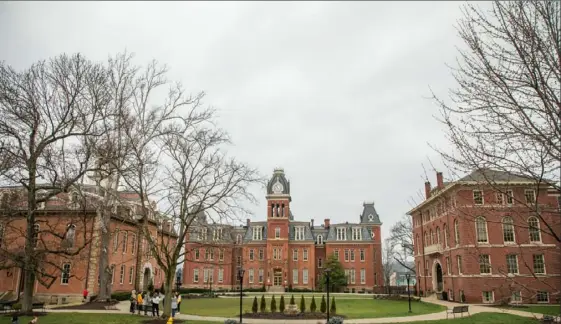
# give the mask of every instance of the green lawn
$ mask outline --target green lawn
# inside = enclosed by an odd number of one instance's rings
[[[529,318],[521,317],[509,314],[495,313],[479,313],[468,317],[444,320],[423,321],[407,322],[410,324],[538,324],[541,322],[538,320],[533,318]]]
[[[412,314],[408,313],[408,305],[407,301],[401,301],[379,300],[361,298],[353,299],[340,299],[336,298],[337,313],[352,318],[366,318],[397,317],[432,313],[444,311],[445,307],[433,304],[421,302],[412,302]],[[211,300],[207,299],[183,299],[181,306],[181,313],[204,316],[233,317],[239,315],[239,299],[235,298],[216,298]],[[243,308],[244,312],[251,312],[253,298],[243,298]],[[306,302],[306,309],[308,309],[311,302],[311,298],[305,298]],[[315,298],[318,311],[320,306],[321,298]],[[295,296],[295,304],[300,305],[300,296]],[[276,295],[277,310],[280,303],[280,297]],[[266,297],[267,305],[267,309],[269,309],[271,299]],[[290,298],[289,294],[287,299],[285,295],[285,304],[288,305]],[[258,297],[258,304],[261,299]]]
[[[527,306],[517,306],[519,307],[514,306],[501,307],[499,308],[506,309],[516,310],[534,313],[550,315],[557,316],[561,313],[561,309],[560,305],[529,305]]]
[[[74,313],[52,313],[39,317],[38,324],[97,324],[101,323],[106,324],[142,324],[143,320],[151,319],[151,317],[126,315],[120,314],[96,314]],[[11,317],[7,317],[3,315],[0,315],[0,324],[7,324],[11,323]],[[215,324],[218,322],[198,321],[190,321],[189,319],[188,324]],[[19,320],[20,324],[26,324],[32,319],[28,317],[20,317]]]

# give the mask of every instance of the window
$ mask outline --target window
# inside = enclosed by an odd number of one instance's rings
[[[504,194],[501,192],[497,192],[496,194],[496,198],[497,204],[502,205],[504,204]]]
[[[115,265],[111,265],[111,281],[110,281],[112,285],[114,283],[114,279]]]
[[[213,240],[221,240],[223,237],[223,232],[222,228],[216,228],[218,229],[214,229],[213,234]]]
[[[447,274],[448,275],[452,274],[451,273],[451,267],[450,258],[448,257],[446,257]]]
[[[507,204],[512,205],[513,203],[513,199],[514,195],[513,194],[513,190],[509,190],[511,189],[507,190],[506,191],[506,202]]]
[[[302,272],[302,283],[304,284],[308,284],[308,269],[303,269]]]
[[[430,245],[434,244],[435,242],[435,238],[433,230],[431,228],[430,233]]]
[[[346,240],[346,228],[344,228],[338,227],[340,228],[336,228],[337,240]]]
[[[303,249],[303,261],[308,261],[308,251],[307,249]]]
[[[237,256],[237,266],[242,266],[242,258],[241,256]]]
[[[317,243],[318,245],[322,245],[323,243],[323,237],[322,235],[318,235],[317,238]]]
[[[513,254],[508,254],[510,255],[506,255],[507,271],[508,274],[517,274],[518,272],[518,266],[517,255]]]
[[[511,217],[507,216],[505,217],[504,217],[502,221],[503,225],[503,239],[505,243],[513,243],[515,242],[515,238],[513,220]]]
[[[476,218],[476,230],[477,242],[480,243],[488,243],[487,228],[486,220],[484,217],[480,216]]]
[[[37,247],[39,239],[40,231],[40,225],[37,223],[35,223],[33,227],[34,231],[33,232],[33,243],[32,243],[34,247]]]
[[[536,254],[538,255],[533,255],[533,266],[534,274],[545,274],[545,268],[544,255],[542,254]]]
[[[254,281],[254,271],[253,269],[249,269],[248,275],[249,279],[249,283],[252,284]]]
[[[548,292],[542,291],[538,291],[537,294],[536,298],[537,302],[542,303],[548,303],[549,301],[549,296]]]
[[[483,194],[481,190],[474,190],[473,193],[473,200],[475,205],[483,205],[484,201],[483,196]]]
[[[298,284],[298,269],[293,269],[293,276],[292,274],[293,280],[293,284]]]
[[[528,224],[529,232],[530,242],[540,242],[541,240],[539,221],[538,221],[537,217],[531,216],[533,217],[528,218]]]
[[[241,234],[237,234],[236,239],[236,244],[242,244],[242,236]]]
[[[276,239],[280,239],[280,235],[281,231],[280,232],[280,227],[276,227],[275,230],[275,237]]]
[[[344,260],[345,262],[349,262],[349,251],[350,250],[346,249],[344,251]]]
[[[224,261],[224,251],[223,249],[219,249],[219,261]]]
[[[61,282],[61,284],[67,285],[69,283],[70,273],[71,266],[70,263],[64,263],[62,267]]]
[[[360,261],[363,262],[365,261],[365,253],[364,249],[360,249]]]
[[[304,240],[304,227],[300,226],[296,227],[295,228],[295,240]]]
[[[525,190],[525,199],[527,204],[534,204],[536,201],[536,197],[535,190]]]
[[[223,283],[224,275],[224,270],[223,268],[219,268],[218,271],[218,283]]]
[[[350,251],[350,261],[353,262],[355,261],[355,251],[356,250],[352,249]]]
[[[366,271],[365,269],[361,269],[360,272],[360,282],[361,284],[365,284],[366,275]]]
[[[322,268],[323,266],[323,260],[322,258],[318,258],[318,268]]]
[[[494,301],[494,295],[492,291],[483,291],[482,294],[483,303],[493,303]]]
[[[253,234],[252,236],[253,240],[261,240],[263,239],[262,232],[262,227],[258,226],[254,227],[253,226],[252,233]]]
[[[457,264],[458,270],[458,274],[462,274],[462,256],[458,255],[457,258]]]
[[[448,228],[446,224],[445,223],[443,227],[444,235],[444,241],[445,247],[448,247],[449,246],[448,239]]]
[[[355,284],[355,279],[356,281],[355,274],[356,274],[355,269],[350,269],[350,282],[351,284]]]
[[[259,249],[259,260],[264,260],[264,251],[263,249]]]
[[[134,278],[135,271],[134,273],[134,271],[135,267],[133,266],[132,265],[129,269],[129,284],[133,284]]]
[[[207,239],[207,228],[201,228],[201,232],[200,237],[201,240],[206,241]]]
[[[514,303],[520,303],[522,300],[520,291],[514,291],[516,292],[512,292],[511,298],[511,302]]]
[[[196,249],[194,250],[195,260],[199,260],[200,256],[200,250],[198,249]]]
[[[490,260],[490,256],[485,254],[483,254],[479,256],[480,275],[481,274],[491,274],[491,267]]]
[[[339,260],[339,250],[334,250],[334,253],[335,259]]]
[[[352,240],[354,241],[358,241],[362,240],[362,228],[352,228]]]
[[[425,273],[429,275],[427,276],[431,276],[431,272],[428,271],[429,267],[429,262],[427,259],[425,262]]]
[[[293,249],[293,261],[298,261],[298,249]]]
[[[276,260],[281,260],[282,256],[281,255],[281,251],[283,251],[279,248],[273,248],[273,259]]]
[[[113,250],[115,253],[118,249],[119,239],[119,229],[116,229],[114,233],[113,242]]]
[[[125,275],[125,265],[121,265],[120,270],[120,278],[119,283],[122,285],[124,283]]]
[[[436,243],[439,244],[440,244],[441,240],[441,234],[440,229],[438,226],[436,229],[436,238],[437,236]]]
[[[252,261],[254,260],[254,249],[250,249],[249,252],[249,260]]]
[[[133,234],[131,236],[131,253],[134,255],[136,252],[136,236],[137,235]]]
[[[460,243],[460,239],[459,224],[458,220],[455,220],[454,223],[455,239],[455,243],[457,247]]]
[[[259,269],[258,272],[258,281],[259,283],[263,283],[264,281],[264,269]]]
[[[377,279],[378,277],[376,272],[374,275],[374,285],[377,286],[378,286],[378,280]]]
[[[126,253],[127,252],[128,236],[128,232],[124,232],[123,235],[122,243],[123,247],[122,249],[123,253]]]

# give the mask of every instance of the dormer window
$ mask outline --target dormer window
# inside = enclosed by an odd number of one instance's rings
[[[337,229],[336,227],[337,240],[339,241],[344,240],[342,241],[347,240],[346,233],[346,228],[342,227],[338,227]]]
[[[352,240],[354,241],[358,241],[362,240],[362,228],[352,228]]]
[[[218,228],[213,231],[213,239],[216,240],[221,240],[222,238],[222,228]]]
[[[322,245],[323,243],[323,234],[322,236],[321,234],[317,236],[317,243],[318,245]]]
[[[252,236],[253,240],[262,240],[263,238],[262,232],[264,227],[258,226],[252,228]]]
[[[236,244],[242,244],[242,236],[241,234],[237,234],[236,239]]]
[[[374,216],[375,215],[371,214],[369,215],[368,216],[368,220],[370,221],[374,221]]]
[[[207,240],[207,228],[201,228],[200,235],[200,240],[205,241]]]
[[[299,227],[295,227],[295,240],[304,240],[304,227],[302,226],[297,226]]]
[[[80,205],[80,196],[78,192],[76,191],[72,191],[70,194],[70,202],[71,208],[78,208]]]

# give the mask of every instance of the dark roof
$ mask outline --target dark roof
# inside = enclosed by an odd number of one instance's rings
[[[537,180],[528,176],[520,175],[503,171],[494,170],[483,168],[482,169],[476,170],[464,177],[458,180],[460,182],[464,181],[487,182],[529,182],[527,181],[534,182]]]
[[[373,224],[381,224],[381,222],[378,214],[374,206],[374,202],[366,202],[364,203],[363,204],[363,211],[360,217],[360,223]]]
[[[286,178],[284,173],[284,169],[280,168],[276,168],[273,173],[272,177],[269,181],[267,185],[267,195],[281,194],[282,195],[290,195],[290,183]],[[282,192],[275,192],[273,187],[277,184],[278,183],[283,186],[282,187]]]

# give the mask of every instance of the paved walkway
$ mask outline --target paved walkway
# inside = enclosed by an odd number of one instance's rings
[[[393,317],[378,318],[372,319],[351,319],[345,320],[345,324],[368,324],[391,323],[398,323],[437,320],[446,319],[446,311],[443,312],[413,316]],[[471,315],[478,313],[485,312],[503,313],[532,318],[540,318],[544,315],[529,312],[491,307],[479,305],[469,305],[469,310]],[[321,324],[325,322],[321,320],[275,320],[253,319],[244,319],[242,323],[253,324]],[[69,312],[86,313],[108,313],[112,312],[119,313],[129,313],[129,301],[125,301],[117,304],[117,311],[98,310],[66,310],[48,309],[48,312],[58,312],[65,313]],[[203,321],[223,323],[227,318],[221,317],[212,317],[182,314],[177,314],[175,318],[179,319]],[[451,308],[460,304],[439,300],[434,297],[423,298],[423,301],[432,303]],[[231,319],[237,320],[240,318],[231,317]]]

